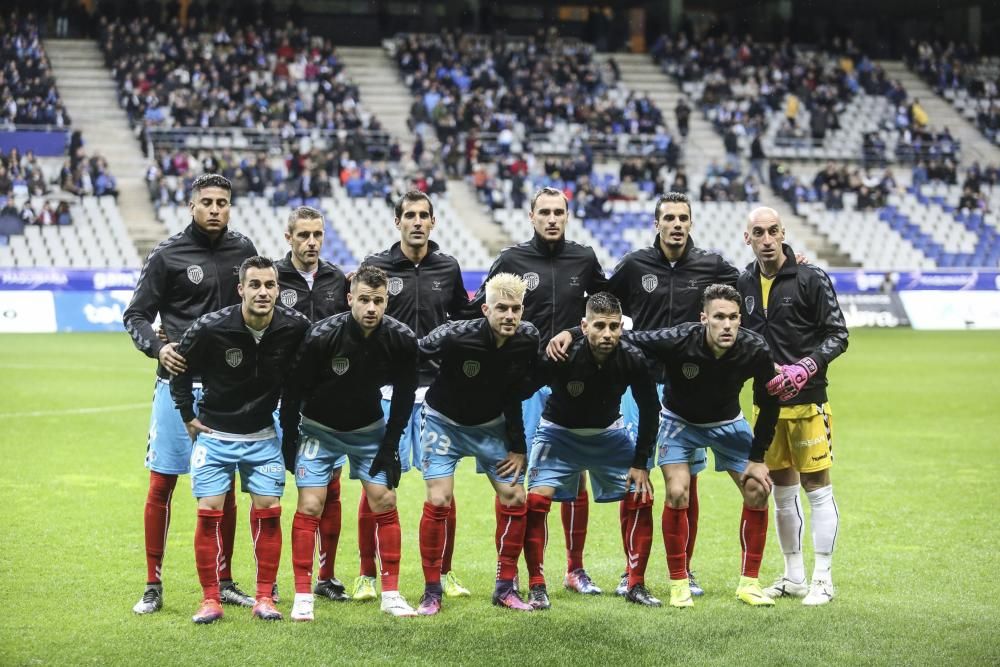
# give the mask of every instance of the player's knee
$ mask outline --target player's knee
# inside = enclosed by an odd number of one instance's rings
[[[750,507],[755,508],[759,508],[766,507],[769,494],[763,485],[753,479],[748,479],[744,485],[744,496],[746,504]]]
[[[297,512],[310,516],[321,516],[323,509],[323,504],[317,496],[300,493],[298,499],[297,508]]]
[[[264,509],[269,509],[280,506],[280,497],[270,496],[262,496],[252,495],[252,503],[254,508],[259,510]]]
[[[829,468],[821,471],[801,474],[801,485],[806,492],[811,492],[830,485],[831,481],[830,482]]]
[[[524,505],[526,500],[526,493],[523,487],[517,486],[515,487],[502,488],[498,493],[501,504],[508,506],[514,506],[518,507]]]
[[[689,505],[689,493],[687,488],[671,488],[668,492],[667,501],[672,508],[678,509],[686,507]]]
[[[445,507],[450,506],[452,498],[452,494],[446,490],[430,489],[428,491],[428,502],[435,507]]]
[[[369,506],[372,512],[379,513],[390,511],[396,508],[396,492],[387,488],[374,485],[367,488],[367,494]]]

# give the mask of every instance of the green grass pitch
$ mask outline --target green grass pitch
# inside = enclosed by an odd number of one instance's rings
[[[1000,579],[998,575],[1000,458],[1000,334],[993,332],[931,332],[858,330],[852,333],[850,350],[831,367],[836,462],[833,478],[842,519],[834,565],[837,598],[827,607],[810,609],[786,600],[769,609],[748,609],[733,599],[739,564],[738,493],[724,474],[705,473],[700,486],[702,519],[694,565],[707,592],[690,610],[636,608],[611,595],[585,599],[561,590],[564,545],[558,511],[552,512],[547,555],[552,611],[519,615],[489,605],[495,562],[492,501],[488,483],[465,461],[456,480],[459,523],[455,567],[475,597],[447,603],[441,615],[426,619],[389,619],[373,604],[317,603],[315,624],[252,622],[248,610],[227,608],[224,621],[204,628],[189,621],[200,598],[192,547],[195,506],[184,477],[178,485],[165,563],[165,610],[140,618],[130,612],[145,583],[142,510],[148,477],[142,466],[152,386],[152,362],[135,351],[125,334],[0,336],[0,665],[71,664],[329,664],[365,662],[407,664],[748,664],[801,665],[1000,664]],[[623,566],[615,505],[592,506],[586,561],[594,579],[610,593]],[[405,475],[399,501],[403,530],[402,591],[414,605],[422,589],[417,536],[424,487],[417,473]],[[344,530],[336,572],[346,582],[357,574],[355,514],[358,486],[347,482],[344,494]],[[667,575],[658,518],[662,502],[662,477],[655,471],[657,521],[647,582],[654,593],[667,598]],[[252,591],[254,570],[247,520],[248,498],[241,498],[234,571],[239,582]],[[279,578],[287,614],[292,593],[289,531],[296,493],[291,488],[284,500],[285,539]],[[780,572],[782,562],[771,525],[762,576],[766,582]]]

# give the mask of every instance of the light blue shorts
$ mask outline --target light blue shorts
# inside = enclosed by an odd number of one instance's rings
[[[339,467],[338,462],[345,454],[350,462],[350,478],[386,486],[388,480],[384,471],[373,477],[368,473],[385,434],[385,421],[380,420],[360,429],[345,432],[333,430],[304,417],[300,429],[299,443],[295,473],[297,487],[327,487],[331,478],[333,469]]]
[[[408,423],[404,428],[399,443],[399,452],[402,472],[406,472],[413,468],[418,468],[421,463],[420,435],[422,403],[415,402]],[[388,421],[390,412],[391,400],[381,399],[385,420]]]
[[[278,439],[282,441],[283,432],[280,423],[280,400],[279,402],[279,407],[274,411],[273,416],[274,425]],[[348,460],[346,456],[341,456],[334,464],[333,468],[339,468],[347,464]]]
[[[522,417],[524,424],[528,456],[530,456],[536,430],[540,422],[547,401],[552,392],[550,387],[546,385],[542,387],[534,394],[526,400],[522,402]]]
[[[590,472],[590,480],[595,502],[609,502],[621,500],[625,497],[628,475],[635,453],[635,445],[620,419],[607,430],[588,429],[584,431],[567,429],[543,420],[535,434],[528,470],[528,489],[544,486],[553,487],[557,490],[552,498],[557,501],[569,501],[577,498],[580,472]],[[652,457],[647,462],[647,469],[652,467]]]
[[[423,476],[424,480],[453,477],[459,460],[464,457],[475,457],[477,473],[485,474],[494,481],[509,483],[514,482],[513,477],[502,477],[497,474],[496,465],[508,455],[504,417],[484,425],[474,426],[461,425],[425,408],[421,435]],[[523,483],[524,476],[523,471],[516,482]]]
[[[621,411],[625,424],[626,428],[633,440],[637,438],[638,426],[638,408],[631,391],[631,387],[628,387],[622,397],[621,404]],[[707,454],[706,449],[702,448],[694,454],[694,459],[691,463],[691,475],[696,475],[706,469],[707,465]],[[662,397],[664,384],[657,384],[657,395]]]
[[[145,461],[145,467],[158,473],[169,475],[189,474],[192,449],[192,442],[179,411],[175,407],[170,391],[169,381],[157,378],[154,390]],[[198,387],[193,390],[196,415],[203,391]]]
[[[285,484],[285,471],[280,441],[276,438],[246,441],[223,439],[201,432],[195,442],[190,455],[193,495],[197,498],[227,494],[232,477],[238,468],[244,491],[263,496],[282,496]]]
[[[660,428],[657,439],[658,451],[658,465],[689,462],[692,466],[692,475],[695,461],[705,446],[712,448],[714,454],[716,471],[730,470],[741,474],[746,468],[753,437],[750,426],[742,416],[730,422],[706,425],[691,424],[671,413],[662,410]]]

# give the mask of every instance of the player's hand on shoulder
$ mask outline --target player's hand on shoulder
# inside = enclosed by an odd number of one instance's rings
[[[212,433],[212,430],[201,423],[199,419],[196,417],[184,425],[192,441],[196,440],[199,433]]]
[[[173,375],[181,374],[187,370],[186,359],[176,352],[177,343],[168,343],[159,350],[158,358],[160,363],[167,371]]]
[[[501,477],[512,477],[511,486],[518,486],[519,479],[526,466],[526,456],[522,453],[508,452],[506,457],[498,462],[497,467],[497,474]]]
[[[546,354],[551,360],[559,362],[565,361],[568,357],[567,351],[573,341],[572,335],[567,331],[562,331],[551,339],[547,345],[546,350]]]

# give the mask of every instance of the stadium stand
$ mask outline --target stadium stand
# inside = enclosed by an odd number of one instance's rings
[[[951,102],[962,115],[977,126],[986,138],[995,143],[1000,143],[1000,78],[1000,57],[981,55],[965,43],[943,45],[939,42],[915,41],[910,43],[906,56],[907,65],[929,84],[935,92]]]
[[[0,16],[0,62],[4,63],[0,69],[0,126],[27,125],[49,125],[62,128],[70,126],[70,118],[58,93],[48,60],[41,42],[37,20],[33,14],[19,15],[16,11]]]
[[[641,155],[650,144],[671,144],[661,110],[646,96],[637,94],[621,84],[614,60],[598,62],[592,45],[559,36],[554,27],[526,37],[457,34],[445,31],[439,35],[409,34],[398,37],[389,47],[414,98],[410,116],[410,127],[419,134],[431,132],[450,151],[463,146],[469,163],[522,152],[528,144],[536,154],[569,154],[580,149],[603,155]]]

